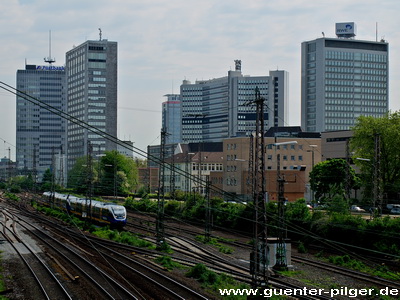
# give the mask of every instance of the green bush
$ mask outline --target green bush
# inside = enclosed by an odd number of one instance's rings
[[[187,277],[193,278],[200,282],[202,286],[208,289],[217,294],[220,289],[245,289],[250,287],[245,284],[236,282],[233,278],[224,273],[219,274],[212,271],[208,269],[205,265],[201,264],[197,264],[189,270],[186,274]],[[223,299],[241,299],[245,300],[247,296],[227,296]]]
[[[182,269],[184,268],[184,266],[172,260],[173,259],[169,256],[160,256],[155,259],[155,262],[159,263],[161,265],[169,271],[175,269],[175,268]]]

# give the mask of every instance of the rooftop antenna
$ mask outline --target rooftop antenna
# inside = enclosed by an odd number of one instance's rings
[[[101,42],[102,38],[102,32],[101,28],[98,28],[99,32],[99,39]]]
[[[49,32],[49,56],[46,58],[44,58],[44,61],[50,64],[50,65],[56,61],[54,57],[53,59],[51,56],[51,29]]]
[[[376,22],[376,42],[378,42],[378,22]]]

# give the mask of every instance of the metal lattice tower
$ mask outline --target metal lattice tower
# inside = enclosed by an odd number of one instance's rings
[[[379,217],[382,213],[382,204],[383,206],[382,200],[381,175],[381,141],[380,136],[379,134],[375,134],[374,140],[375,138],[374,145],[375,149],[374,154],[374,176],[373,197],[373,202],[375,208],[376,206]]]
[[[254,163],[253,199],[254,203],[254,243],[250,259],[251,263],[250,269],[252,277],[252,286],[255,288],[261,288],[266,287],[268,280],[268,270],[267,241],[267,223],[265,201],[265,180],[264,171],[265,167],[264,154],[264,103],[265,99],[261,96],[258,87],[255,90],[256,115],[257,113],[256,123],[255,150]]]
[[[159,171],[158,194],[158,205],[156,225],[157,244],[157,248],[160,248],[165,241],[164,232],[164,187],[165,167],[164,163],[165,155],[166,130],[164,126],[161,130],[161,141],[160,160]]]
[[[280,168],[280,153],[277,156],[277,182],[278,190],[277,188],[278,202],[278,241],[276,249],[276,262],[273,268],[276,270],[281,271],[287,270],[286,244],[285,241],[285,208],[284,201],[285,203],[284,190],[284,185],[286,181],[283,175],[281,175]]]
[[[174,144],[172,144],[171,147],[171,157],[172,161],[171,162],[170,179],[170,195],[171,195],[173,200],[175,200],[175,161],[174,148]]]
[[[253,133],[251,133],[249,139],[249,156],[248,167],[247,184],[247,188],[248,194],[253,194],[254,184],[254,141],[254,137]]]

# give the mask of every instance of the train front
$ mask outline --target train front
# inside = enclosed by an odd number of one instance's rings
[[[127,219],[126,207],[119,205],[110,205],[109,208],[110,212],[111,212],[113,217],[111,221],[111,225],[117,227],[121,227],[121,228],[126,225]]]

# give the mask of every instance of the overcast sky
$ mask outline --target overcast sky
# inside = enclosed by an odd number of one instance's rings
[[[44,57],[49,56],[49,30],[52,36],[51,55],[57,59],[55,65],[64,65],[66,52],[87,40],[98,40],[101,27],[103,39],[118,42],[118,138],[134,140],[136,147],[145,150],[148,145],[160,144],[161,106],[165,94],[178,93],[182,80],[210,79],[226,76],[228,71],[234,68],[234,59],[242,59],[242,74],[247,75],[268,75],[269,70],[285,70],[289,72],[289,116],[288,125],[300,125],[300,56],[301,42],[321,37],[323,31],[326,37],[335,37],[335,22],[355,22],[357,26],[357,40],[376,40],[376,24],[378,24],[378,39],[383,38],[389,42],[390,64],[390,110],[400,110],[399,102],[400,0],[373,0],[320,0],[316,1],[302,0],[204,0],[200,1],[186,0],[67,0],[63,1],[45,0],[2,0],[0,4],[0,30],[1,36],[0,59],[0,80],[15,87],[17,69],[25,69],[25,60],[30,64],[42,65]],[[15,97],[0,89],[0,158],[8,154],[7,148],[11,147],[11,157],[15,158]]]

